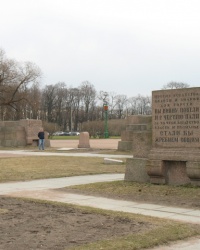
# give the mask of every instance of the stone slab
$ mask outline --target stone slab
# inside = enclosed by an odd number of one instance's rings
[[[90,146],[89,133],[87,132],[81,132],[79,136],[79,141],[78,148],[90,148]]]
[[[122,165],[123,163],[123,161],[121,160],[114,159],[108,158],[104,158],[104,164],[108,164],[109,166],[109,164]]]

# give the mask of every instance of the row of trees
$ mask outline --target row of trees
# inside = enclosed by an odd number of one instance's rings
[[[103,105],[107,104],[109,107],[108,119],[125,119],[128,115],[139,114],[151,114],[151,101],[150,97],[144,97],[140,95],[133,97],[129,98],[125,95],[119,95],[102,91],[98,93],[90,82],[86,81],[81,83],[79,87],[75,88],[69,87],[64,83],[58,83],[54,85],[48,85],[44,87],[41,91],[41,95],[42,97],[39,110],[35,101],[35,106],[34,110],[33,109],[34,105],[30,105],[28,115],[31,111],[34,116],[30,118],[38,118],[50,122],[58,124],[64,130],[79,130],[82,123],[87,121],[102,120],[104,119],[104,114]],[[33,112],[33,111],[37,111],[37,113]]]
[[[78,130],[83,122],[87,121],[102,120],[104,117],[103,105],[106,103],[109,107],[109,119],[124,119],[127,115],[134,114],[151,114],[151,106],[150,97],[144,97],[140,95],[136,97],[127,98],[127,95],[119,95],[102,91],[98,93],[95,89],[94,85],[87,81],[82,82],[79,87],[75,88],[71,86],[68,86],[63,82],[47,85],[41,89],[40,85],[42,74],[38,66],[30,62],[20,63],[15,60],[7,58],[4,51],[1,48],[0,53],[0,120],[36,119],[41,119],[48,122],[56,124],[63,130]]]
[[[38,66],[30,62],[20,63],[15,60],[7,58],[4,51],[0,48],[0,120],[38,119],[51,123],[57,124],[60,129],[73,131],[81,129],[81,123],[89,121],[98,121],[104,119],[103,105],[106,104],[109,106],[109,119],[125,119],[128,115],[141,114],[151,114],[151,97],[139,95],[134,97],[129,98],[125,95],[110,93],[104,91],[96,92],[94,85],[87,81],[82,82],[79,87],[75,88],[71,86],[67,86],[64,82],[48,85],[42,88],[40,85],[42,73]],[[176,83],[171,85],[175,87]]]

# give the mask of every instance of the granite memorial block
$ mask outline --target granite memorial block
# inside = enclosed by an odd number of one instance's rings
[[[150,177],[150,181],[154,183],[173,184],[178,185],[190,183],[197,185],[200,185],[200,87],[194,88],[174,89],[154,91],[152,93],[152,148],[149,153],[148,157],[147,170]]]

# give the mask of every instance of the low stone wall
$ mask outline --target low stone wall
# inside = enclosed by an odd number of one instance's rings
[[[21,126],[18,125],[13,127],[11,126],[0,126],[0,146],[9,147],[25,146],[26,144],[26,135],[25,128]]]
[[[147,159],[137,158],[132,158],[134,159],[128,158],[126,161],[126,168],[124,180],[127,181],[133,181],[143,183],[150,182],[150,178],[148,174],[147,175],[146,167]]]
[[[24,120],[14,121],[1,121],[0,124],[0,146],[7,147],[14,147],[30,145],[37,146],[38,144],[38,133],[42,127],[42,122],[41,120],[27,119],[22,119]],[[45,145],[46,147],[50,146],[50,142],[48,139],[48,134],[49,133],[45,132]]]
[[[118,143],[118,150],[123,151],[130,151],[134,154],[132,159],[127,159],[126,163],[125,178],[124,176],[125,181],[146,182],[150,182],[150,179],[147,173],[146,165],[147,163],[147,157],[152,146],[152,129],[151,120],[152,120],[151,116],[135,115],[127,118],[126,131],[123,131],[121,135],[121,142]]]
[[[133,151],[133,155],[136,156],[138,153],[138,157],[144,157],[148,152],[152,144],[151,139],[152,135],[152,131],[151,127],[153,126],[151,124],[152,116],[134,115],[128,117],[126,123],[126,130],[121,132],[121,140],[118,144],[118,150],[123,151]],[[146,130],[146,134],[144,133]],[[142,152],[141,150],[142,147]]]
[[[26,134],[26,144],[29,145],[37,144],[38,140],[38,133],[42,127],[42,122],[41,120],[29,119],[24,119],[19,121],[19,124],[25,128]]]

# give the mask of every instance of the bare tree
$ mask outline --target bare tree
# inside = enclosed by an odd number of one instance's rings
[[[138,101],[137,97],[130,97],[129,99],[128,97],[128,101],[129,109],[128,107],[129,113],[130,115],[134,115],[138,114],[138,109],[137,105]]]
[[[66,107],[66,102],[68,93],[68,89],[65,83],[64,82],[60,82],[55,85],[55,123],[56,121],[59,126],[64,126],[62,125],[66,124],[66,113],[65,111]]]
[[[151,101],[150,97],[146,96],[148,97],[146,97],[139,95],[137,97],[137,104],[138,114],[143,114],[141,115],[149,114],[151,109]]]
[[[41,71],[38,66],[33,63],[30,62],[20,63],[12,59],[7,59],[5,55],[5,53],[1,48],[0,51],[0,106],[9,106],[17,111],[18,105],[16,104],[23,100],[27,100],[27,87],[29,84],[33,84],[38,83],[40,79],[42,74]]]
[[[127,102],[128,100],[126,95],[117,95],[115,100],[116,102],[116,111],[115,109],[117,116],[117,118],[120,119],[124,118],[127,115],[124,112],[127,106]]]
[[[39,89],[39,84],[35,83],[37,84],[34,84],[29,88],[27,92],[29,93],[27,95],[28,99],[28,103],[27,101],[23,102],[24,106],[23,104],[24,114],[23,112],[24,118],[27,118],[27,111],[29,110],[30,113],[28,118],[36,119],[40,119],[41,107],[41,103],[42,95],[40,87]]]
[[[105,91],[100,91],[98,95],[98,100],[101,102],[100,105],[99,109],[98,109],[100,112],[98,116],[101,117],[102,120],[104,118],[104,114],[103,105],[105,104],[109,105],[109,93]]]
[[[104,105],[105,103],[108,104],[109,102],[109,93],[105,91],[100,91],[98,95],[98,100],[99,98],[100,102],[101,100]]]
[[[46,118],[48,122],[52,122],[55,121],[55,114],[54,116],[55,111],[56,101],[56,89],[55,85],[46,85],[43,91],[42,97],[43,95],[43,108],[44,114],[43,119],[46,120]]]
[[[81,94],[85,109],[85,120],[87,121],[89,118],[89,114],[90,106],[94,101],[96,97],[96,91],[93,85],[88,81],[84,81],[80,86],[80,88]]]
[[[69,127],[71,131],[76,131],[78,127],[79,117],[79,113],[81,98],[81,93],[79,88],[70,88],[69,90],[68,101],[67,105],[70,110],[70,115],[68,115],[69,119]]]
[[[172,82],[170,82],[165,85],[164,85],[162,89],[174,89],[185,88],[189,88],[190,86],[190,85],[186,83],[180,82],[170,81]]]
[[[116,99],[118,95],[115,93],[114,92],[110,92],[109,95],[109,116],[111,119],[116,117],[115,116],[114,112],[117,104]]]
[[[144,97],[146,96],[137,95],[139,96],[132,97],[128,99],[128,114],[133,115],[140,114],[147,115],[151,114],[151,97],[148,96]]]

